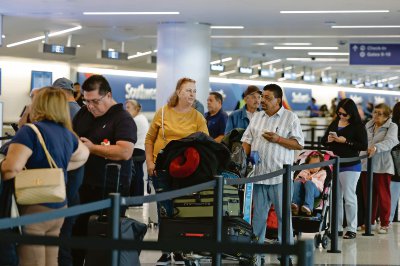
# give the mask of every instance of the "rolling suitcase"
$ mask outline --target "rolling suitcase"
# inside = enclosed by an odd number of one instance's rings
[[[205,239],[215,239],[214,232],[214,228],[215,226],[213,218],[202,217],[198,218],[162,218],[159,229],[159,239],[167,239],[170,241],[187,238],[190,239],[196,239],[200,238]],[[253,233],[252,226],[241,218],[237,217],[224,216],[222,226],[222,242],[247,243],[255,243],[256,239]],[[244,262],[249,262],[245,265],[251,265],[254,257],[249,254],[243,254],[239,251],[231,254],[224,254],[225,256],[234,257]],[[206,256],[210,254],[202,254]]]
[[[174,217],[187,217],[185,218],[194,217],[213,217],[214,199],[214,189],[208,189],[201,191],[197,192],[190,195],[180,197],[173,200],[174,213]],[[224,195],[223,202],[223,212],[224,216],[240,216],[240,202],[237,188],[229,185],[225,185],[223,195]]]
[[[147,225],[130,218],[124,217],[120,217],[120,239],[142,240],[147,231]],[[103,211],[98,215],[94,215],[90,216],[88,224],[88,236],[109,237],[109,224],[107,214],[106,216]],[[110,192],[118,192],[120,186],[119,182],[121,165],[117,164],[111,163],[106,165],[105,169],[106,175],[104,182],[103,198],[106,198],[106,191]],[[106,266],[110,265],[111,259],[111,252],[102,250],[88,250],[85,259],[85,266]],[[124,266],[133,266],[140,265],[139,257],[140,253],[140,250],[136,250],[132,251],[119,251],[119,265]],[[116,179],[112,181],[113,176]],[[111,189],[113,185],[114,189]]]

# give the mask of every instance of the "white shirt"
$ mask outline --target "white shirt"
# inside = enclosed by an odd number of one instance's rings
[[[295,139],[302,146],[304,146],[304,138],[299,120],[296,114],[282,107],[272,116],[268,116],[264,111],[256,113],[252,119],[241,140],[251,145],[251,151],[258,151],[261,161],[257,166],[255,170],[255,176],[268,173],[282,169],[284,164],[292,164],[294,161],[294,150],[288,149],[277,143],[273,143],[266,140],[262,135],[265,131],[273,132],[284,138]],[[261,184],[270,185],[282,183],[282,175],[256,183]]]
[[[134,148],[137,149],[145,150],[145,138],[149,128],[149,123],[146,117],[142,114],[138,114],[134,119],[137,129],[137,141]]]

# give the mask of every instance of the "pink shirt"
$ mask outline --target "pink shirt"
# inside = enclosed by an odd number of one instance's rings
[[[326,170],[320,170],[317,172],[313,174],[310,173],[309,169],[304,169],[306,170],[302,170],[297,176],[295,180],[299,180],[303,179],[310,180],[316,185],[320,192],[322,192],[323,191],[324,183],[326,176],[327,175]]]

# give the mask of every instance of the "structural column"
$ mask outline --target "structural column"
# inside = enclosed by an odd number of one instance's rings
[[[175,89],[177,80],[183,77],[187,77],[196,80],[197,92],[197,99],[205,105],[209,90],[210,58],[210,37],[211,31],[208,24],[177,22],[169,22],[158,24],[157,45],[157,80],[156,84],[157,88],[156,107],[158,109],[165,104]]]

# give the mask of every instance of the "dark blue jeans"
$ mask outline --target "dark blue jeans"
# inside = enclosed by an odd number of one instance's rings
[[[84,172],[84,167],[81,167],[75,170],[68,171],[68,180],[66,188],[67,192],[68,206],[71,207],[80,204],[79,189],[82,183]],[[71,247],[60,246],[59,249],[58,260],[59,266],[73,266],[73,261],[71,253]],[[77,216],[73,216],[71,217],[66,217],[60,231],[60,237],[71,237],[73,228],[77,218]]]
[[[150,179],[152,180],[154,188],[155,188],[155,193],[159,193],[166,192],[171,190],[171,185],[168,178],[166,173],[161,171],[157,171],[157,176],[151,176]],[[158,223],[160,223],[160,218],[168,217],[172,217],[173,213],[173,209],[172,200],[164,200],[166,201],[161,201],[157,202],[157,211],[159,219],[158,218]]]

